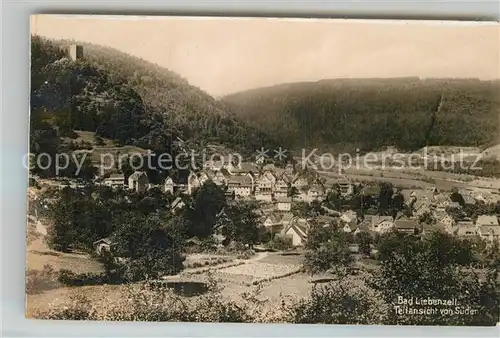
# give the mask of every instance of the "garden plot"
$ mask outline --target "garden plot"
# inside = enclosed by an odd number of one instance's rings
[[[298,265],[293,265],[289,264],[281,265],[267,263],[257,262],[250,262],[246,264],[226,268],[219,270],[221,273],[250,276],[259,279],[276,277],[289,274],[295,271],[301,267]]]

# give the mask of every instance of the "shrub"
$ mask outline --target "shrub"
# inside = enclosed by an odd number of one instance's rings
[[[324,286],[314,287],[309,298],[300,301],[293,305],[289,310],[289,315],[293,323],[307,323],[311,324],[315,323],[328,324],[372,324],[381,323],[387,315],[388,311],[386,304],[382,301],[380,296],[366,286],[357,286],[345,278],[338,281],[332,282]]]
[[[288,236],[282,236],[276,235],[267,245],[268,248],[273,250],[284,251],[289,250],[293,248],[293,245],[292,238]]]
[[[248,249],[238,254],[237,257],[239,259],[249,259],[256,254],[255,253],[253,250]]]
[[[38,293],[55,288],[56,288],[60,285],[57,279],[57,274],[50,265],[44,265],[43,270],[27,270],[26,275],[26,294],[34,294]]]

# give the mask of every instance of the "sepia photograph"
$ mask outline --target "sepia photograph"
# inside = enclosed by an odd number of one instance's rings
[[[22,163],[29,173],[26,243],[26,318],[37,319],[112,321],[324,324],[459,326],[496,326],[500,321],[500,24],[493,22],[479,22],[227,17],[60,15],[43,14],[30,17],[30,90],[29,147]]]

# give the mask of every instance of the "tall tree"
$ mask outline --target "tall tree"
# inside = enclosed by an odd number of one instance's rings
[[[225,192],[221,188],[212,182],[207,182],[202,186],[195,190],[188,200],[184,209],[184,216],[188,222],[188,236],[193,237],[205,238],[213,234],[214,227],[217,220],[217,215],[223,208],[226,204]]]

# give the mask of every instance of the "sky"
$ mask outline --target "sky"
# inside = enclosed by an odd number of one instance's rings
[[[73,39],[108,46],[158,64],[179,74],[192,84],[217,97],[244,90],[290,82],[313,81],[335,78],[401,77],[408,76],[495,79],[500,78],[500,25],[496,23],[475,24],[407,21],[302,19],[239,18],[149,17],[35,15],[31,17],[31,33],[55,39]]]

